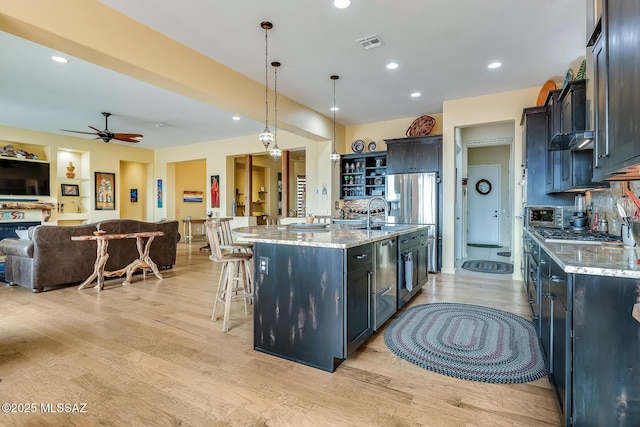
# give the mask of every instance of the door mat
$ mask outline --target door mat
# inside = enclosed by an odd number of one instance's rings
[[[497,252],[497,255],[500,256],[505,257],[509,257],[511,256],[511,252],[510,251],[506,251],[504,252]]]
[[[487,273],[502,274],[509,274],[513,273],[513,264],[496,261],[486,260],[474,260],[470,261],[466,261],[462,264],[462,268],[471,271]]]
[[[440,374],[463,379],[491,383],[523,383],[537,380],[545,376],[546,370],[535,328],[531,321],[507,312],[487,307],[466,304],[450,303],[430,303],[409,308],[391,322],[384,333],[385,344],[396,355],[418,366]]]
[[[471,247],[488,248],[500,248],[503,246],[497,245],[483,244],[479,244],[469,243],[466,245]]]

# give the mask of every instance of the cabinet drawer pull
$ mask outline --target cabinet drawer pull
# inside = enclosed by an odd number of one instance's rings
[[[561,277],[556,275],[552,275],[551,277],[551,281],[558,283],[559,282],[564,282],[565,280]]]
[[[404,244],[409,242],[409,240],[405,240],[407,239],[403,240],[400,242]]]
[[[368,255],[366,254],[359,254],[361,255],[356,255],[355,258],[358,259],[358,260],[367,258]]]
[[[540,259],[539,263],[542,265],[546,265],[547,263],[547,261],[543,259]]]

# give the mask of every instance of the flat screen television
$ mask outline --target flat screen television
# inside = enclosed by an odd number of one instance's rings
[[[4,158],[0,158],[0,195],[9,195],[50,196],[50,164],[42,162],[24,161]]]

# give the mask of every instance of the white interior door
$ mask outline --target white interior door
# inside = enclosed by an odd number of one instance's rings
[[[500,245],[500,211],[501,167],[498,163],[494,165],[468,165],[467,218],[467,243],[472,244]]]

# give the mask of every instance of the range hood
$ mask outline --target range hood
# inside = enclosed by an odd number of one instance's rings
[[[564,134],[558,133],[554,135],[549,145],[549,151],[556,151],[579,150],[593,149],[593,143],[595,135],[593,131],[580,131]]]

